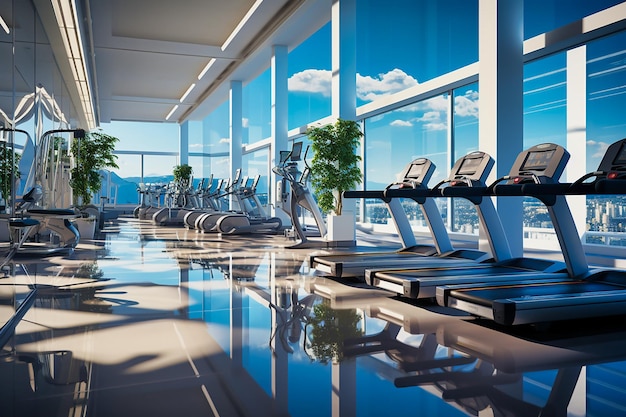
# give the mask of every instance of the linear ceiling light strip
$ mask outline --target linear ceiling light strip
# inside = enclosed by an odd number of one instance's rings
[[[6,22],[5,21],[0,14],[0,27],[7,33],[5,34],[10,34],[10,29]]]
[[[81,109],[86,121],[88,130],[95,128],[92,94],[87,72],[82,39],[79,28],[78,17],[75,0],[58,0],[52,2],[55,15],[62,37],[74,81],[80,97]]]
[[[257,0],[248,11],[224,43],[221,47],[221,50],[224,51],[227,49],[230,44],[249,20],[263,2],[263,0]]]

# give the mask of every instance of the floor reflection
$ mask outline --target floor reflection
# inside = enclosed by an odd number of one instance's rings
[[[6,344],[0,358],[0,416],[393,416],[613,416],[626,415],[622,399],[626,380],[626,329],[621,318],[609,323],[578,323],[576,328],[522,328],[507,332],[464,314],[426,304],[414,305],[395,299],[388,292],[353,282],[339,282],[316,275],[308,268],[308,250],[284,250],[289,243],[281,236],[217,236],[176,228],[154,227],[136,219],[122,219],[106,228],[102,240],[79,245],[72,258],[29,259],[12,265],[10,273],[0,280],[2,307],[13,313],[20,297],[37,287],[37,297]]]

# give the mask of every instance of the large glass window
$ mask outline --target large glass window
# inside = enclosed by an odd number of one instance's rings
[[[566,101],[566,53],[560,53],[546,58],[528,63],[524,67],[524,149],[537,144],[548,142],[555,143],[566,147],[567,124]]]
[[[251,153],[243,155],[242,160],[242,172],[244,176],[248,176],[251,182],[257,175],[260,175],[260,179],[257,188],[256,192],[262,205],[267,205],[270,195],[270,191],[268,177],[269,171],[268,167],[269,155],[269,148],[263,148]]]
[[[453,129],[452,133],[453,141],[453,163],[463,156],[473,151],[478,150],[478,84],[475,83],[470,85],[459,88],[453,91],[454,114],[453,119]],[[477,213],[473,204],[465,199],[455,198],[445,202],[450,204],[449,213],[450,218],[449,225],[451,231],[468,234],[478,234],[478,226],[479,222]]]
[[[592,1],[576,0],[555,0],[551,1],[539,0],[524,0],[524,40],[543,33],[548,32],[573,22],[580,20],[584,17],[620,3],[623,1],[619,0],[596,0]]]
[[[538,144],[549,142],[567,147],[566,67],[566,53],[560,53],[546,58],[528,63],[524,67],[524,141],[523,145],[525,149]],[[554,240],[553,227],[546,206],[536,198],[525,198],[523,205],[524,214],[523,221],[525,237],[540,240]]]
[[[383,8],[378,0],[357,0],[357,105],[369,102],[442,75],[477,61],[478,57],[478,1],[454,0],[435,1],[427,0],[392,0],[386,1]]]
[[[262,140],[271,136],[271,69],[268,69],[244,87],[242,91],[242,105],[243,123],[242,144],[250,144]]]
[[[212,155],[219,153],[230,153],[230,117],[229,110],[230,102],[226,101],[203,120],[203,142],[205,145],[205,151]]]
[[[612,36],[598,40],[587,45],[587,171],[591,172],[597,168],[604,150],[612,143],[626,137],[626,127],[623,110],[626,106],[626,67],[624,63],[626,56],[626,51],[623,46],[626,41],[626,31]],[[587,196],[587,243],[593,243],[626,246],[626,198],[622,195],[616,196]]]
[[[447,129],[447,116],[448,100],[447,95],[442,95],[397,109],[365,120],[366,139],[365,144],[365,188],[370,190],[383,189],[389,184],[398,181],[404,167],[414,159],[423,157],[431,160],[437,168],[429,183],[431,186],[447,176],[447,154],[448,150]],[[390,217],[385,205],[381,201],[367,200],[365,204],[365,222],[383,224],[387,223]],[[425,226],[419,207],[413,201],[404,201],[403,205],[412,223],[419,227]]]
[[[288,98],[289,104],[288,129],[296,128],[331,115],[331,26],[329,22],[300,45],[289,53],[288,62],[288,70],[289,76],[288,85],[289,93]]]
[[[120,140],[116,145],[116,150],[131,151],[148,151],[179,152],[180,129],[179,125],[174,123],[155,123],[141,122],[113,121],[114,122],[101,124],[102,131],[107,134],[116,137]],[[150,148],[146,149],[146,143],[150,144]]]

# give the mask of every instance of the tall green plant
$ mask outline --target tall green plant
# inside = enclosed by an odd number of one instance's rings
[[[100,174],[100,169],[113,168],[120,168],[117,164],[117,156],[113,154],[115,146],[119,139],[101,132],[87,132],[84,138],[76,139],[72,142],[71,151],[75,159],[75,165],[71,172],[70,186],[73,190],[74,205],[91,203],[93,193],[97,192],[101,187],[102,180]]]
[[[311,183],[318,201],[318,205],[323,212],[327,213],[332,211],[337,215],[341,215],[343,206],[342,193],[355,188],[356,185],[361,183],[362,175],[359,164],[361,157],[355,153],[360,143],[360,139],[363,135],[357,122],[353,121],[338,119],[335,124],[311,128],[306,132],[312,143],[312,148],[315,152],[311,164]]]
[[[184,182],[189,183],[193,171],[192,167],[187,164],[183,164],[179,165],[176,165],[173,170],[174,181],[178,183]]]
[[[14,175],[14,179],[20,179],[19,163],[21,155],[15,152],[8,146],[0,146],[0,190],[5,201],[8,201],[14,184],[12,184],[12,172]]]

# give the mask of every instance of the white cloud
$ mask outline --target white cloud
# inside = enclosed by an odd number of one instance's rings
[[[414,86],[418,84],[417,80],[403,71],[396,68],[386,73],[377,75],[379,77],[363,76],[357,73],[357,96],[361,99],[367,101],[372,101]]]
[[[357,85],[357,96],[361,99],[367,101],[372,101],[389,95],[413,86],[418,84],[417,80],[403,71],[396,68],[386,73],[377,75],[377,77],[357,75],[356,81]],[[295,91],[321,94],[326,97],[330,97],[332,88],[332,72],[328,70],[309,69],[293,74],[288,81],[288,90]]]
[[[441,120],[441,113],[438,111],[428,111],[423,114],[423,116],[416,119],[417,121],[431,123]]]
[[[474,117],[478,118],[478,109],[479,107],[478,92],[469,90],[464,96],[457,96],[455,99],[455,109],[456,115],[464,117]]]
[[[413,126],[413,123],[411,121],[399,120],[395,120],[390,123],[391,126],[409,127]]]
[[[600,142],[592,140],[587,140],[587,146],[594,147],[596,147],[596,149],[592,156],[592,157],[599,158],[603,157],[607,149],[610,145],[608,143],[604,142]]]
[[[429,131],[440,131],[445,130],[447,129],[447,125],[445,122],[441,122],[437,121],[439,122],[435,122],[425,123],[424,125],[425,129]]]
[[[288,89],[291,91],[295,91],[311,93],[319,93],[326,97],[330,97],[331,93],[332,75],[331,71],[326,70],[309,69],[292,75],[288,80]]]

